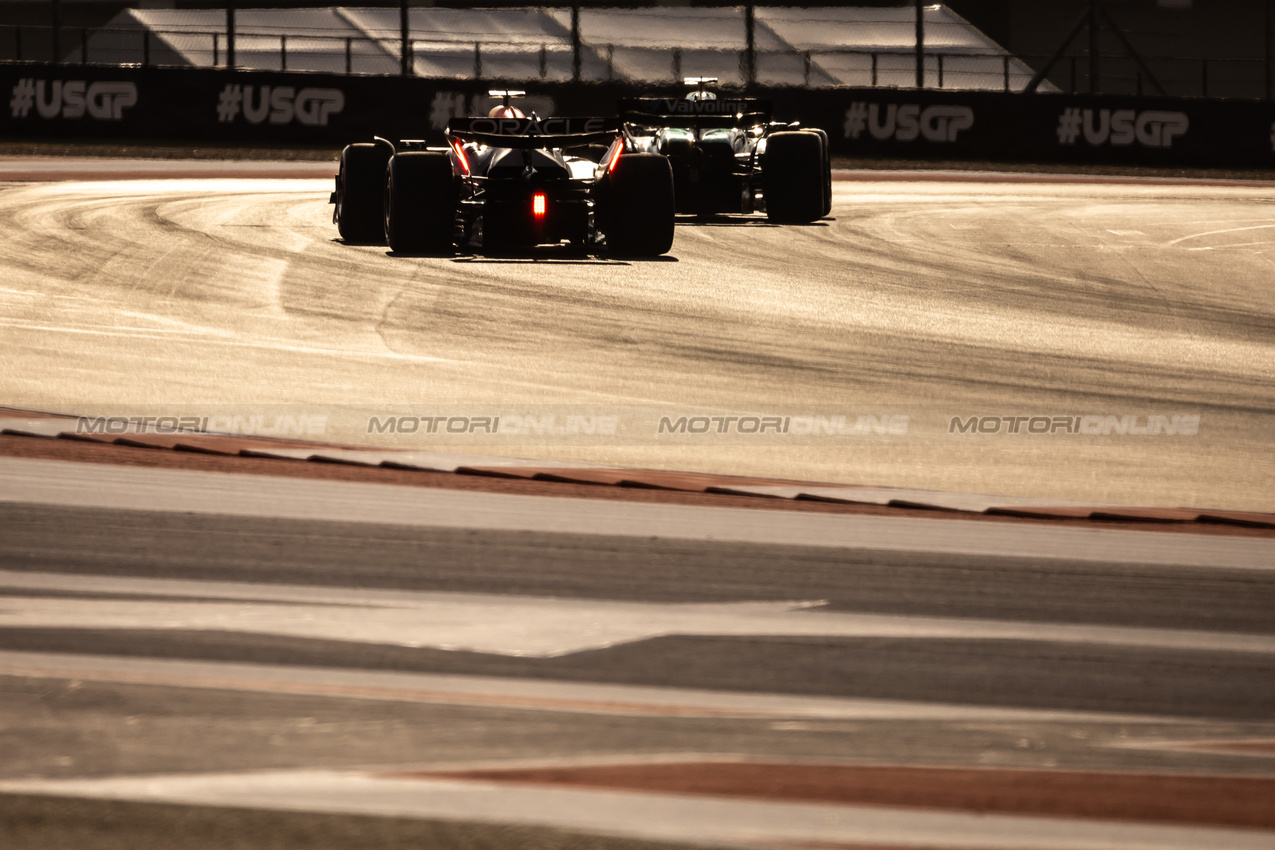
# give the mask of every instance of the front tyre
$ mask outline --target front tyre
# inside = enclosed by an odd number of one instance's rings
[[[382,195],[386,166],[390,153],[386,146],[372,143],[361,143],[348,146],[341,152],[335,218],[341,238],[347,243],[384,245],[385,235],[382,220]]]
[[[394,253],[439,255],[452,253],[457,203],[457,192],[450,159],[446,153],[414,151],[396,154],[389,161],[385,171],[384,214],[384,234]]]
[[[609,252],[620,256],[653,257],[667,253],[671,248],[674,236],[675,204],[673,173],[668,159],[658,154],[629,153],[620,155],[613,171],[601,178],[599,185],[599,216]]]
[[[819,135],[806,131],[781,131],[769,137],[763,159],[763,189],[767,215],[771,221],[786,223],[810,223],[823,216],[825,207],[825,160],[823,142]]]

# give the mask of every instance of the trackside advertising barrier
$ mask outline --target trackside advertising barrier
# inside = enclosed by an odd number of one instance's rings
[[[977,92],[868,91],[840,93],[822,110],[810,103],[810,118],[839,140],[839,151],[850,155],[908,158],[947,158],[980,160],[1134,164],[1162,166],[1275,167],[1275,107],[1266,102],[1049,94],[1030,95]]]
[[[447,80],[298,73],[9,63],[0,66],[0,134],[6,138],[155,140],[237,144],[341,145],[373,137],[438,139],[449,118],[484,113],[493,103],[486,90],[514,84],[528,91],[528,106],[542,115],[614,115],[619,97],[680,95],[681,87],[673,84],[661,91],[616,84],[599,85]],[[834,154],[877,158],[1110,163],[1172,166],[1275,168],[1275,106],[1269,102],[871,88],[867,89],[765,89],[749,93],[774,100],[777,120],[795,120],[827,130]]]

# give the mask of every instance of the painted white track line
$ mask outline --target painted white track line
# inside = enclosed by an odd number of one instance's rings
[[[148,776],[104,779],[11,781],[0,783],[0,792],[40,794],[261,809],[339,813],[535,825],[647,839],[732,846],[781,847],[819,842],[884,846],[1000,850],[1271,850],[1273,832],[1191,827],[845,805],[789,803],[696,796],[565,789],[465,781],[388,778],[355,772],[290,771],[282,772]]]
[[[401,486],[11,458],[0,458],[0,501],[90,508],[188,512],[235,516],[489,530],[603,535],[1034,558],[1061,558],[1071,562],[1086,561],[1275,570],[1275,540],[1120,530],[1066,528],[957,520],[809,514],[801,512],[634,503],[457,491]]]
[[[286,585],[143,579],[0,571],[0,594],[9,589],[77,594],[109,594],[134,598],[23,596],[18,605],[0,606],[0,628],[167,629],[248,633],[318,640],[417,647],[547,659],[667,636],[732,637],[796,637],[1014,641],[1183,651],[1275,654],[1274,635],[1100,625],[823,611],[819,600],[706,603],[662,603],[445,592],[383,591]]]
[[[879,720],[988,723],[1102,723],[1174,725],[1189,722],[1178,718],[1113,713],[1009,708],[877,699],[787,695],[642,686],[577,683],[534,679],[353,670],[315,667],[156,659],[0,650],[0,676],[61,679],[344,698],[619,715],[717,717],[777,720]]]
[[[336,161],[254,160],[232,159],[178,159],[90,157],[0,156],[0,181],[30,181],[92,179],[129,180],[141,175],[152,177],[169,174],[176,178],[188,178],[193,174],[232,177],[247,177],[263,174],[279,177],[286,175],[298,178],[311,178],[336,174],[339,165]]]

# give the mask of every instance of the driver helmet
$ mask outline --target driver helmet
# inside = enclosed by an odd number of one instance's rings
[[[521,119],[526,117],[518,107],[508,106],[495,106],[489,112],[488,118],[517,118]]]

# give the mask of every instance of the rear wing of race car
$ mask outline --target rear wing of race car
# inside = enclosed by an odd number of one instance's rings
[[[540,149],[563,148],[592,144],[611,144],[622,130],[618,119],[590,117],[563,117],[539,118],[534,116],[530,118],[486,118],[482,117],[454,118],[449,123],[446,132],[450,137],[464,141],[470,141],[490,147]]]
[[[694,100],[674,97],[668,98],[624,98],[619,101],[618,108],[622,120],[627,123],[649,126],[708,128],[747,128],[769,123],[773,112],[772,101],[750,98],[729,98]]]

